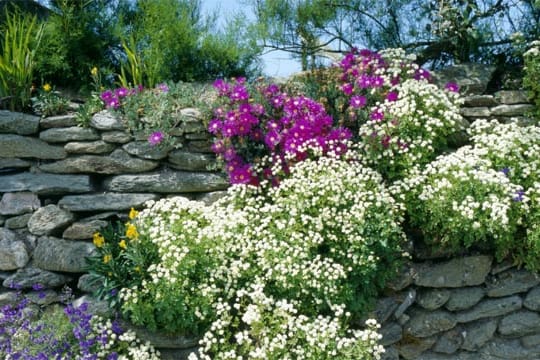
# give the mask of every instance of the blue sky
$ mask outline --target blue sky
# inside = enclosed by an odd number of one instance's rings
[[[295,60],[291,59],[288,53],[277,51],[273,51],[261,56],[264,64],[263,71],[266,76],[277,77],[284,77],[296,72],[300,71],[300,64]],[[243,0],[201,0],[204,12],[212,12],[218,10],[221,18],[225,18],[232,17],[235,13],[244,12],[251,21],[254,17],[253,13],[249,6],[247,6]]]

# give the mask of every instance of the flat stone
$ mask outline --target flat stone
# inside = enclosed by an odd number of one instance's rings
[[[124,131],[106,131],[101,134],[101,137],[103,141],[110,143],[124,144],[129,142],[133,139],[132,136],[128,133]]]
[[[377,299],[374,310],[370,313],[370,317],[375,319],[381,324],[385,323],[389,319],[396,309],[398,307],[399,303],[396,297],[381,297]]]
[[[21,159],[13,158],[1,158],[0,161],[0,170],[15,169],[24,169],[28,168],[32,165],[31,162],[26,161]]]
[[[94,245],[88,242],[76,241],[71,241],[50,237],[42,237],[38,239],[37,246],[33,253],[34,265],[44,270],[65,272],[72,273],[81,273],[85,271],[87,266],[85,258],[92,255],[95,250]]]
[[[492,259],[490,256],[482,256],[473,256],[461,258],[457,258],[441,263],[435,264],[423,263],[415,265],[416,273],[414,283],[419,286],[439,288],[440,287],[458,287],[479,285],[484,283],[486,276],[490,271]]]
[[[46,289],[41,291],[32,291],[25,293],[25,297],[29,299],[31,303],[33,303],[42,306],[46,306],[60,301],[60,297],[56,291],[50,289]]]
[[[40,169],[47,172],[58,173],[87,173],[110,174],[136,173],[149,171],[155,169],[159,164],[153,161],[136,158],[131,156],[121,149],[117,149],[109,156],[87,155],[82,155],[78,157],[74,157],[48,164],[41,165]]]
[[[487,117],[491,116],[491,112],[489,108],[487,107],[468,107],[466,108],[462,108],[460,109],[460,113],[462,116],[470,118]]]
[[[40,203],[39,199],[36,194],[29,192],[18,192],[16,193],[4,193],[0,202],[0,214],[5,215],[19,215],[27,213],[32,212],[40,207]]]
[[[499,105],[499,104],[492,95],[471,95],[463,98],[464,103],[464,107],[490,107]]]
[[[139,194],[135,193],[131,194],[113,193],[105,193],[107,194],[84,195],[72,195],[64,196],[58,203],[59,206],[71,211],[106,211],[113,210],[117,211],[124,210],[129,210],[131,207],[138,208],[144,205],[144,203],[150,200],[156,200],[160,197],[154,194]]]
[[[108,223],[102,220],[92,220],[88,221],[82,221],[74,223],[67,228],[63,233],[61,238],[73,240],[77,240],[92,239],[94,233],[101,230],[106,227]]]
[[[540,346],[540,334],[534,334],[536,335],[531,335],[522,337],[520,340],[522,345],[526,348],[536,347]]]
[[[155,347],[161,348],[176,349],[188,349],[193,347],[198,344],[199,339],[175,335],[171,335],[159,332],[151,331],[143,327],[136,326],[125,321],[121,321],[121,325],[123,329],[127,329],[132,330],[136,333],[138,338],[142,340],[143,343],[147,341],[151,343]]]
[[[382,345],[386,347],[387,346],[396,343],[402,339],[402,332],[403,334],[402,328],[398,323],[392,322],[382,326],[378,331],[382,335],[382,339],[378,342]]]
[[[104,300],[101,300],[91,295],[86,294],[78,298],[73,301],[73,306],[77,308],[85,304],[87,308],[87,313],[90,314],[107,318],[113,318],[113,311],[108,302]]]
[[[123,122],[119,117],[107,110],[103,110],[93,115],[92,119],[90,121],[90,126],[96,129],[101,130],[124,130],[125,126]]]
[[[83,292],[92,294],[96,293],[99,289],[103,287],[103,282],[101,278],[97,278],[92,275],[88,274],[84,274],[80,276],[78,281],[77,288]]]
[[[495,99],[502,104],[508,104],[506,105],[529,103],[529,100],[526,91],[516,90],[501,90],[494,94]]]
[[[213,154],[212,147],[211,149],[212,143],[212,141],[208,140],[192,140],[187,143],[185,147],[186,150],[191,152],[202,153],[206,153]]]
[[[212,191],[212,192],[197,194],[194,199],[197,201],[201,201],[202,202],[206,205],[208,206],[213,204],[223,198],[227,195],[227,191]]]
[[[203,116],[201,111],[199,109],[195,108],[185,108],[180,110],[180,115],[187,118],[189,118],[184,121],[186,123],[202,123]]]
[[[511,295],[527,291],[531,288],[539,284],[540,284],[540,276],[524,269],[519,270],[517,269],[510,269],[510,270],[500,273],[496,276],[492,277],[487,283],[487,295],[491,297],[499,297]]]
[[[14,232],[4,228],[0,228],[0,270],[14,270],[22,268],[27,264],[30,258],[30,255],[23,241],[19,240]]]
[[[39,139],[11,134],[0,134],[0,157],[5,158],[26,158],[49,159],[62,159],[68,155],[63,148],[59,146],[53,146]]]
[[[457,321],[460,323],[468,322],[483,318],[499,316],[504,315],[519,309],[522,307],[522,299],[518,296],[510,296],[510,297],[490,299],[484,300],[474,307],[472,309],[457,313]]]
[[[27,213],[29,214],[25,214],[13,217],[10,218],[5,220],[5,224],[4,226],[9,229],[22,229],[26,227],[32,215],[33,214]]]
[[[39,236],[44,235],[54,235],[59,234],[74,221],[74,216],[71,212],[61,208],[59,206],[51,204],[41,208],[34,212],[28,223],[28,228],[31,233]]]
[[[530,104],[516,104],[514,105],[501,105],[491,108],[491,114],[494,116],[519,116],[524,115],[530,111],[534,110],[534,106]]]
[[[462,332],[464,340],[461,346],[462,349],[470,351],[476,351],[486,344],[486,343],[492,339],[494,335],[497,328],[498,320],[496,319],[485,319],[468,323],[463,325],[463,332]]]
[[[44,129],[55,128],[70,127],[78,125],[77,120],[77,114],[66,114],[68,115],[63,115],[47,117],[40,119],[40,127]]]
[[[440,70],[433,74],[435,82],[441,89],[449,82],[456,82],[460,88],[460,94],[468,95],[477,94],[484,94],[488,84],[492,77],[495,70],[495,66],[486,66],[485,64],[463,63],[461,64],[453,65]]]
[[[436,337],[422,338],[417,338],[409,337],[406,342],[402,341],[396,346],[400,356],[407,360],[412,360],[416,359],[424,352],[432,347],[436,341]]]
[[[400,291],[404,289],[413,283],[416,275],[416,271],[412,263],[406,261],[402,266],[397,276],[390,280],[385,286],[394,291]]]
[[[91,191],[90,180],[89,176],[85,175],[58,175],[39,173],[30,173],[26,172],[13,175],[6,175],[0,176],[0,192],[8,192],[29,191],[41,195],[57,195],[69,193],[82,193]]]
[[[409,321],[405,324],[404,329],[405,333],[412,335],[414,337],[424,338],[453,328],[457,323],[456,317],[454,314],[444,310],[428,311],[417,309],[416,311],[409,313],[411,317]]]
[[[198,359],[199,357],[198,347],[196,346],[186,349],[175,349],[159,348],[155,348],[159,351],[161,360],[189,360],[191,356],[195,356],[194,359]]]
[[[164,193],[180,193],[205,192],[226,189],[229,185],[227,180],[222,176],[212,173],[205,173],[174,171],[163,172],[147,174],[131,175],[119,175],[106,180],[104,183],[104,188],[109,191],[122,192],[141,192]]]
[[[19,292],[13,291],[6,291],[8,292],[4,292],[0,293],[0,307],[2,307],[6,305],[13,305],[19,302],[20,300],[18,293]]]
[[[527,309],[540,312],[540,286],[539,286],[530,290],[528,294],[526,296],[523,304]]]
[[[490,359],[479,358],[478,354],[474,353],[466,352],[460,352],[452,354],[445,354],[437,353],[430,351],[426,351],[418,356],[415,360],[488,360]]]
[[[431,350],[438,353],[453,354],[460,348],[464,340],[463,337],[463,331],[460,326],[456,326],[456,327],[440,335],[437,341]]]
[[[169,153],[168,158],[171,167],[179,170],[196,171],[208,171],[210,166],[215,165],[216,159],[214,155],[197,153],[194,153],[182,150],[176,150]]]
[[[389,347],[385,347],[385,352],[382,354],[381,359],[382,360],[399,360],[399,353],[395,346],[391,346]]]
[[[206,131],[202,131],[200,132],[188,133],[184,135],[186,140],[205,140],[210,139],[213,137]]]
[[[448,302],[445,304],[445,308],[451,311],[458,311],[468,309],[475,305],[483,298],[485,294],[485,289],[478,287],[470,287],[468,288],[462,288],[452,289],[450,295]]]
[[[508,315],[503,318],[499,323],[498,332],[502,335],[508,337],[521,337],[525,335],[536,334],[540,333],[540,314],[531,311],[523,310]]]
[[[19,270],[3,281],[3,287],[10,287],[10,284],[16,284],[24,289],[30,289],[35,284],[40,284],[47,288],[54,288],[62,286],[72,281],[72,278],[68,276],[30,266]]]
[[[0,133],[6,133],[22,135],[30,135],[38,133],[40,118],[37,116],[31,115],[23,113],[7,111],[8,110],[0,110]]]
[[[116,148],[113,144],[101,140],[90,142],[72,142],[65,144],[64,148],[68,153],[79,154],[102,154],[109,153]]]
[[[394,317],[396,318],[400,318],[405,312],[409,307],[413,305],[416,299],[416,295],[417,295],[416,289],[412,288],[414,289],[410,289],[405,293],[400,294],[400,297],[402,297],[401,303],[397,308],[394,313]]]
[[[526,348],[521,345],[519,339],[507,339],[495,338],[484,346],[481,350],[479,355],[481,355],[480,359],[485,359],[518,360],[525,360],[540,359],[540,347]]]
[[[53,143],[75,141],[88,141],[100,139],[100,135],[96,130],[89,128],[85,128],[77,126],[71,126],[73,127],[61,128],[53,128],[42,131],[39,135],[40,139],[49,143]]]
[[[502,262],[498,262],[493,264],[491,272],[491,274],[496,275],[500,273],[515,267],[515,264],[510,260],[503,260]]]
[[[169,151],[173,149],[169,145],[168,147],[158,146],[153,146],[147,141],[134,141],[126,144],[122,146],[125,151],[130,154],[144,159],[157,160],[163,159],[168,156]]]
[[[417,298],[415,302],[425,309],[430,310],[434,310],[439,308],[443,306],[448,300],[451,294],[450,290],[446,289],[427,289],[418,293]]]

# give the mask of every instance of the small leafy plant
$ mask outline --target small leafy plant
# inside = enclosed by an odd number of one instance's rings
[[[38,94],[31,99],[34,112],[44,117],[56,115],[66,114],[69,109],[69,100],[56,91],[54,89],[50,84],[47,83],[42,86],[42,89],[38,90]]]
[[[536,118],[536,124],[540,118],[540,40],[536,40],[531,43],[529,49],[523,54],[524,64],[524,68],[523,85],[528,92],[529,98],[535,106],[532,116]]]

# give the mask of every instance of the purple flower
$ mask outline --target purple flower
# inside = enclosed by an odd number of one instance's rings
[[[219,140],[217,140],[211,145],[211,149],[214,153],[219,154],[223,153],[225,151],[225,147],[223,141]]]
[[[230,90],[230,87],[228,83],[227,83],[222,79],[218,79],[214,81],[213,85],[216,90],[218,90],[219,95],[222,96],[226,96]]]
[[[264,140],[267,147],[271,149],[275,149],[275,148],[279,143],[281,141],[281,137],[279,133],[275,130],[270,130],[266,135]]]
[[[384,113],[383,111],[379,109],[375,109],[370,115],[370,119],[379,122],[383,120],[384,118]]]
[[[365,96],[357,95],[355,96],[353,96],[350,100],[350,106],[353,108],[358,109],[365,106],[367,102],[367,98]]]
[[[249,98],[249,94],[246,88],[242,85],[236,85],[232,90],[232,91],[230,95],[231,100],[236,101],[244,101],[248,99]]]
[[[341,86],[341,89],[345,95],[352,95],[354,89],[354,85],[350,83],[346,83]]]
[[[505,176],[508,176],[510,172],[510,168],[506,167],[505,167],[500,170]]]
[[[113,92],[111,90],[107,90],[103,92],[102,92],[100,96],[100,99],[106,103],[113,97]]]
[[[387,100],[391,102],[397,101],[398,97],[398,93],[395,91],[391,91],[387,94],[386,99]]]
[[[220,120],[216,119],[212,119],[209,123],[208,127],[208,131],[212,134],[216,134],[220,131],[222,127],[222,123]]]
[[[459,93],[459,85],[457,83],[453,82],[449,82],[445,85],[445,89],[451,92]]]
[[[122,87],[117,89],[116,88],[115,93],[116,97],[121,98],[128,96],[129,92],[127,88]]]
[[[167,84],[163,83],[156,85],[156,89],[160,90],[161,92],[165,93],[169,91],[169,88]]]
[[[157,132],[153,132],[148,138],[148,141],[152,147],[153,146],[160,144],[163,141],[164,137],[163,133],[159,131],[155,131]]]
[[[118,109],[116,108],[120,107],[120,102],[118,98],[116,97],[112,97],[106,101],[106,107],[109,108]]]
[[[248,165],[243,165],[245,166],[240,166],[234,167],[234,168],[229,174],[230,180],[232,184],[246,184],[250,183],[251,179],[251,173],[250,166]]]
[[[522,190],[518,190],[515,194],[514,198],[513,196],[513,201],[518,202],[519,202],[523,201],[524,191]]]

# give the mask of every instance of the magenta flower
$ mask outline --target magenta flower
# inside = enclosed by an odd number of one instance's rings
[[[445,89],[451,92],[459,93],[459,85],[457,83],[453,82],[449,82],[445,85]]]
[[[357,95],[355,96],[353,96],[350,100],[350,106],[353,108],[357,109],[365,106],[367,102],[367,98],[365,96]]]
[[[350,83],[346,83],[341,86],[341,89],[345,95],[352,95],[354,87],[354,85]]]
[[[118,98],[122,98],[127,96],[129,93],[128,89],[127,89],[123,87],[115,90],[115,94]]]
[[[209,123],[208,127],[208,131],[213,134],[217,134],[221,129],[222,127],[222,123],[220,120],[216,119],[212,119]]]
[[[387,100],[391,102],[397,101],[398,97],[398,93],[395,91],[391,91],[387,94],[386,99]]]
[[[156,89],[160,90],[161,92],[165,93],[169,91],[169,88],[167,84],[163,83],[156,85]]]
[[[370,115],[370,119],[378,122],[383,120],[384,118],[384,113],[383,111],[379,109],[375,109]]]
[[[160,144],[163,141],[164,137],[163,133],[159,131],[155,131],[157,132],[153,132],[148,138],[148,141],[152,147],[153,146]]]
[[[112,97],[106,101],[106,106],[107,108],[111,108],[116,109],[120,107],[120,102],[118,98],[116,97]]]
[[[111,90],[107,90],[103,92],[102,92],[100,96],[100,99],[106,103],[114,96],[112,91]]]

